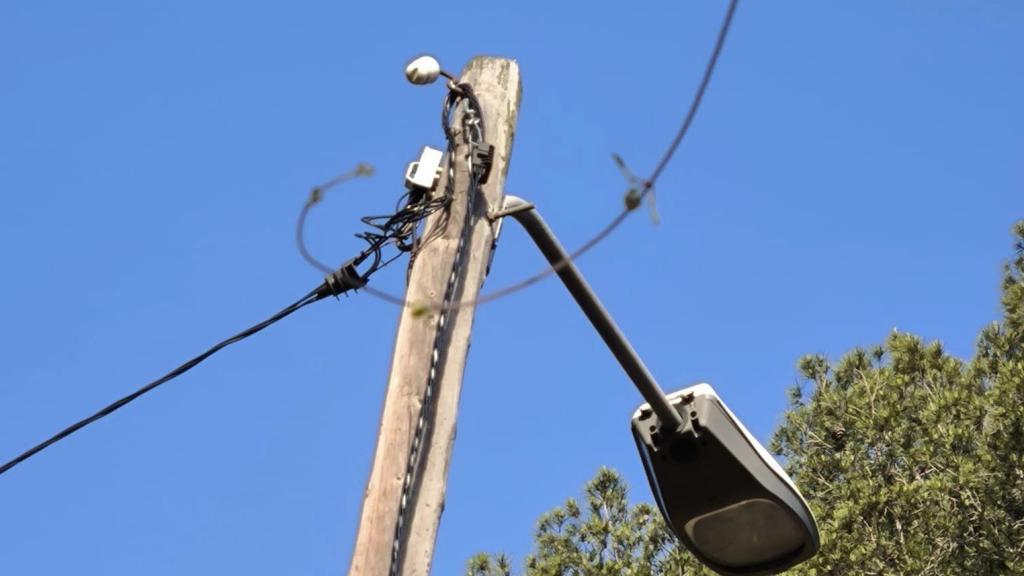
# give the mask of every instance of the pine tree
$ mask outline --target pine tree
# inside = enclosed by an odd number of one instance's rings
[[[974,359],[966,362],[948,355],[937,341],[929,343],[907,333],[892,333],[881,346],[854,349],[833,364],[820,355],[802,358],[797,365],[804,381],[790,390],[791,405],[770,444],[807,499],[819,523],[822,545],[819,555],[789,572],[804,575],[904,574],[909,575],[1024,574],[1024,220],[1015,226],[1016,254],[1005,267],[1002,290],[1003,319],[981,330]],[[670,536],[657,510],[646,504],[628,505],[626,485],[615,472],[603,468],[587,486],[583,504],[573,500],[541,517],[535,537],[536,551],[524,561],[525,576],[654,576],[708,573]],[[470,560],[469,576],[512,576],[509,558],[480,555]]]

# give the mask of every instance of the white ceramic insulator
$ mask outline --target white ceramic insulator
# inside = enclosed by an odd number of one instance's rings
[[[407,66],[405,70],[405,74],[408,80],[413,84],[422,85],[433,83],[439,77],[441,70],[439,62],[434,57],[428,56],[420,56],[411,61]]]

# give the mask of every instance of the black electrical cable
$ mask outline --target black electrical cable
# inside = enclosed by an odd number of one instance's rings
[[[444,195],[450,204],[455,195],[456,177],[452,164],[457,155],[456,137],[451,128],[451,120],[457,107],[465,100],[466,106],[462,120],[463,132],[470,151],[465,157],[468,162],[469,179],[465,196],[466,206],[459,238],[442,298],[442,310],[436,319],[432,350],[415,430],[408,454],[392,542],[389,576],[398,576],[404,557],[403,543],[407,534],[409,506],[415,499],[420,486],[423,449],[427,431],[434,426],[437,378],[446,361],[445,334],[452,324],[448,320],[450,305],[461,288],[460,271],[464,264],[468,239],[472,230],[471,223],[479,187],[486,178],[488,167],[483,164],[489,155],[484,137],[482,110],[470,84],[460,83],[451,88],[443,104],[442,123],[448,144],[448,166],[449,174]]]
[[[724,46],[739,0],[731,0],[721,24],[712,53],[706,65],[700,82],[681,125],[673,139],[644,185],[641,197],[649,192],[661,174],[671,161],[678,147],[688,132],[700,106],[707,88],[714,73],[718,60]]]
[[[0,475],[52,445],[94,422],[98,421],[165,383],[181,375],[222,349],[255,334],[304,307],[329,296],[336,296],[343,292],[361,287],[365,284],[365,280],[354,273],[354,268],[350,263],[332,273],[324,283],[295,302],[267,319],[244,330],[216,344],[204,352],[182,364],[166,374],[101,409],[95,413],[69,426],[14,458],[0,467]]]

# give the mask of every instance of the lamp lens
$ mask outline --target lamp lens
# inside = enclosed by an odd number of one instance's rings
[[[711,560],[723,566],[734,568],[762,566],[789,557],[800,549],[804,541],[804,532],[795,517],[773,501],[765,499],[749,499],[694,518],[685,524],[684,529],[696,548]]]

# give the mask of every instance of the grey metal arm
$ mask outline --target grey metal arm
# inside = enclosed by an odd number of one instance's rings
[[[661,425],[671,430],[680,430],[684,424],[679,414],[671,405],[666,396],[637,353],[593,291],[558,240],[533,205],[516,196],[506,196],[503,210],[495,216],[511,216],[522,225],[555,270],[557,274],[660,421]]]

